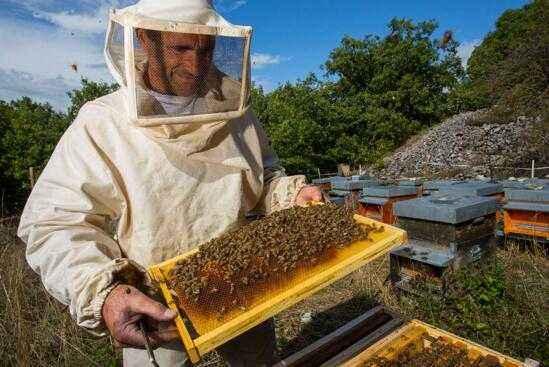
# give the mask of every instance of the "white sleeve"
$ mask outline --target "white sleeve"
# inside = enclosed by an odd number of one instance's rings
[[[108,220],[120,217],[125,202],[110,170],[108,159],[96,144],[83,123],[79,123],[77,119],[61,139],[46,167],[42,173],[29,198],[21,218],[18,235],[27,245],[26,254],[28,263],[40,276],[47,291],[59,301],[69,306],[70,312],[79,325],[99,335],[105,334],[100,310],[113,282],[126,277],[134,277],[141,273],[137,266],[124,257],[117,243],[108,232]]]

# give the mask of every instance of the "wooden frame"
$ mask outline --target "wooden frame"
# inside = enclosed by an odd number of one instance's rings
[[[379,340],[386,335],[393,331],[403,323],[399,316],[382,306],[376,306],[368,311],[301,350],[287,357],[273,367],[294,367],[317,366],[336,366],[348,360]]]
[[[348,247],[354,246],[360,250],[341,261],[314,274],[294,286],[275,295],[267,301],[258,304],[213,330],[193,339],[182,318],[179,310],[168,288],[167,283],[170,271],[179,260],[197,253],[198,249],[193,250],[188,253],[149,268],[149,273],[151,277],[159,286],[169,308],[177,312],[176,325],[183,343],[191,361],[197,363],[201,356],[259,324],[307,297],[315,293],[377,258],[384,255],[395,247],[407,241],[406,231],[363,217],[355,215],[355,220],[360,223],[385,228],[380,232],[371,234],[371,241],[356,242]]]
[[[354,358],[342,365],[344,367],[357,367],[362,366],[369,360],[375,357],[382,357],[391,360],[395,358],[403,349],[410,345],[427,343],[431,342],[424,339],[425,333],[432,339],[441,338],[447,342],[458,347],[467,349],[470,358],[476,358],[480,356],[492,356],[498,359],[500,364],[504,367],[526,367],[526,364],[517,360],[460,337],[417,320],[413,320],[392,333],[365,350]]]

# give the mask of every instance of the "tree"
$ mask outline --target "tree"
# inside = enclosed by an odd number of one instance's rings
[[[451,112],[448,95],[459,83],[464,73],[457,52],[457,44],[448,31],[444,42],[434,38],[433,34],[437,27],[435,22],[423,22],[416,24],[408,20],[394,19],[389,23],[389,34],[384,38],[368,36],[363,39],[345,37],[337,48],[332,51],[325,65],[327,79],[320,79],[313,74],[293,84],[287,83],[266,96],[260,91],[253,101],[260,100],[260,105],[255,107],[256,113],[265,125],[275,149],[289,172],[314,173],[316,167],[333,169],[337,163],[365,164],[379,162],[382,157],[421,129],[432,125]]]
[[[22,208],[30,191],[29,168],[33,167],[39,170],[45,166],[63,133],[74,119],[81,106],[88,101],[95,99],[114,90],[117,86],[93,82],[83,79],[81,89],[69,92],[71,103],[67,114],[57,112],[48,104],[37,103],[26,97],[8,103],[0,100],[0,128],[3,133],[0,137],[0,183],[3,207],[1,215],[18,212]]]
[[[549,26],[549,0],[535,0],[519,9],[506,11],[497,20],[495,30],[487,35],[481,44],[474,51],[468,62],[468,74],[471,81],[467,88],[477,96],[483,107],[492,107],[492,115],[494,120],[505,120],[521,115],[536,117],[546,115],[549,108]]]
[[[80,81],[82,85],[80,89],[75,89],[68,93],[70,100],[70,107],[68,108],[67,115],[68,120],[72,122],[76,117],[80,109],[86,102],[95,100],[95,99],[113,92],[120,87],[116,84],[110,84],[103,82],[93,82],[84,78]]]
[[[29,167],[42,167],[50,156],[60,136],[67,126],[66,120],[63,114],[54,111],[49,104],[34,103],[29,97],[24,97],[19,100],[10,103],[0,102],[0,118],[2,122],[3,134],[0,138],[0,179],[4,205],[3,214],[22,208],[30,187],[28,171]]]

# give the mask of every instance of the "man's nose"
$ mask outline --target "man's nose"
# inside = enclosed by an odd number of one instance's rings
[[[200,51],[193,51],[190,56],[189,65],[189,72],[196,76],[199,75],[203,74],[204,70],[202,69],[206,66],[205,59],[205,58]]]

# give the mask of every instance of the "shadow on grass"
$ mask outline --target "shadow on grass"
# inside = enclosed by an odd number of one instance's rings
[[[279,357],[284,358],[302,349],[316,341],[363,314],[367,311],[379,304],[375,298],[367,296],[361,295],[349,299],[326,310],[312,315],[310,322],[304,322],[302,327],[298,335],[288,340],[279,336]]]

